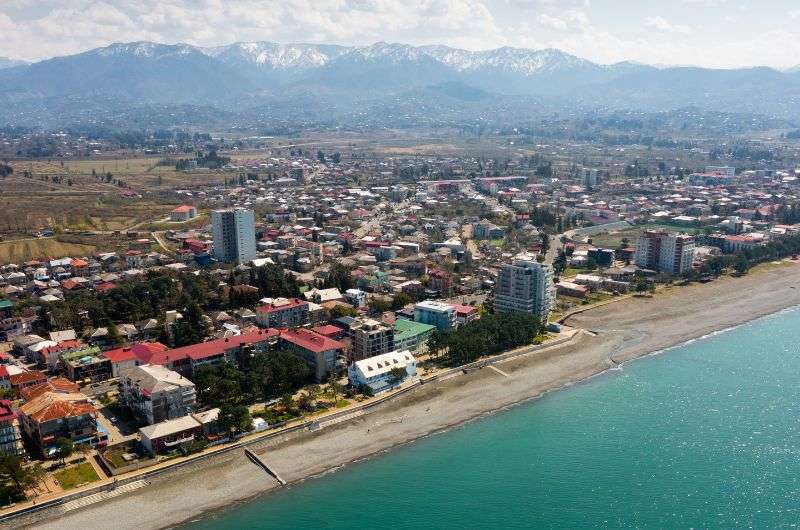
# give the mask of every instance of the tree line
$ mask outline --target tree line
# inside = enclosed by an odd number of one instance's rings
[[[455,330],[435,331],[430,338],[428,344],[429,350],[440,363],[447,366],[458,366],[475,361],[482,357],[494,355],[519,347],[531,344],[544,330],[544,326],[538,317],[525,313],[515,312],[509,313],[486,315],[479,320],[471,322]]]

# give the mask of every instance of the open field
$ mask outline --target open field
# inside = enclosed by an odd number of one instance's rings
[[[53,238],[43,238],[41,239],[30,239],[0,242],[0,263],[21,263],[36,258],[56,258],[68,256],[84,256],[92,253],[96,250],[95,246],[63,242]]]
[[[661,230],[691,234],[695,234],[701,231],[693,227],[685,227],[676,225],[656,224],[647,224],[640,226],[632,227],[628,230],[618,231],[591,236],[592,244],[598,247],[615,249],[619,247],[623,239],[627,239],[630,246],[635,246],[638,237],[647,230]]]
[[[81,485],[96,481],[100,478],[90,463],[86,462],[81,463],[54,473],[56,479],[63,490],[69,490]]]

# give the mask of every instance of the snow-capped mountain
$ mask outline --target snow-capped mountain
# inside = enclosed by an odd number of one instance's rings
[[[12,59],[4,57],[0,57],[0,69],[11,68],[11,67],[22,66],[30,64],[24,61]]]
[[[446,98],[485,102],[504,97],[552,98],[570,107],[574,102],[584,107],[661,110],[687,106],[727,111],[731,110],[800,116],[796,102],[800,100],[800,72],[758,68],[731,70],[677,67],[660,68],[629,62],[603,66],[556,49],[535,50],[507,47],[490,50],[473,51],[438,45],[422,46],[380,42],[365,46],[346,46],[315,44],[281,44],[270,42],[242,42],[214,47],[144,42],[114,44],[71,56],[60,57],[25,66],[0,69],[0,107],[29,104],[37,109],[79,100],[84,105],[162,105],[191,104],[226,110],[266,101],[302,110],[310,100],[359,105],[365,100],[414,101],[415,108]]]

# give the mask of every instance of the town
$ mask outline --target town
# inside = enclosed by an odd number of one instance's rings
[[[0,265],[0,474],[6,477],[1,498],[6,506],[54,499],[72,490],[134,476],[189,458],[198,458],[230,443],[275,433],[304,421],[320,422],[393,395],[445,371],[466,367],[487,356],[544,346],[577,331],[564,322],[575,312],[633,297],[657,297],[661,291],[795,258],[800,251],[800,214],[797,203],[800,169],[761,161],[743,168],[706,161],[690,168],[667,165],[664,158],[645,162],[618,152],[584,166],[568,158],[562,146],[538,145],[512,156],[379,154],[356,149],[282,145],[263,139],[215,144],[209,135],[185,135],[190,147],[178,149],[164,141],[140,154],[159,184],[147,190],[123,169],[103,155],[103,143],[71,139],[82,151],[81,171],[60,163],[33,166],[31,157],[10,157],[0,168],[6,184],[45,182],[58,188],[110,189],[122,208],[148,203],[155,218],[131,228],[72,227],[70,211],[60,220],[31,217],[28,225],[0,219],[7,245],[30,238],[34,250]],[[34,245],[59,241],[74,245],[54,256],[52,247]],[[17,147],[28,140],[17,135],[4,144]],[[69,253],[89,241],[94,252]]]

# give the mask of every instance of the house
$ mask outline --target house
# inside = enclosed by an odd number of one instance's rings
[[[309,302],[294,298],[292,299],[280,298],[275,299],[265,299],[264,304],[256,309],[256,321],[258,325],[264,328],[287,328],[296,327],[304,325],[308,322],[309,314]]]
[[[176,222],[183,222],[188,221],[197,217],[197,211],[196,207],[189,205],[182,205],[177,207],[170,212],[170,217],[171,221]]]
[[[337,288],[319,289],[314,288],[304,293],[305,300],[319,304],[330,302],[344,301],[344,298],[341,292]]]
[[[60,438],[67,438],[78,444],[85,444],[95,447],[106,446],[108,439],[107,434],[99,432],[97,422],[97,412],[85,395],[78,393],[65,393],[46,391],[20,406],[19,411],[21,425],[25,436],[33,448],[45,457],[52,456],[56,450],[56,441]]]
[[[24,451],[16,413],[14,412],[11,401],[7,400],[0,400],[0,452],[13,455],[23,455]]]
[[[365,307],[367,304],[367,293],[359,289],[348,289],[345,293],[345,298],[347,302],[357,308]]]
[[[467,305],[453,304],[456,314],[456,325],[461,326],[473,321],[477,320],[481,317],[477,307]]]
[[[375,393],[386,391],[399,385],[405,378],[416,376],[416,360],[409,351],[396,351],[353,362],[348,368],[348,379],[351,385],[356,388],[367,386]],[[404,374],[400,378],[392,371],[397,368],[404,370]]]
[[[182,445],[190,443],[203,436],[203,425],[192,416],[188,415],[182,417],[146,426],[139,429],[142,444],[148,452],[155,455],[177,449]]]
[[[125,370],[120,377],[120,403],[128,407],[139,420],[151,425],[167,420],[175,419],[186,415],[194,410],[196,403],[196,391],[193,383],[176,372],[159,365],[142,365]]]
[[[561,281],[556,286],[558,295],[585,299],[589,293],[588,287],[571,282]]]
[[[304,328],[281,330],[279,347],[302,357],[311,368],[316,381],[323,381],[331,371],[335,371],[337,360],[344,355],[345,344]]]

